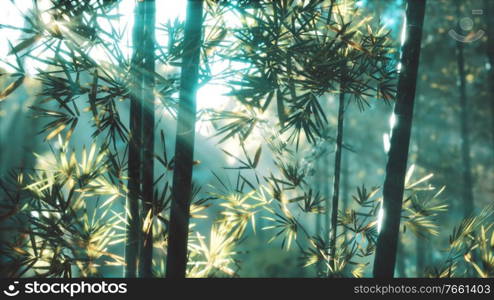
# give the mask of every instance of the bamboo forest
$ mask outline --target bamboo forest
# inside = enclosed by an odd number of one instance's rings
[[[494,278],[494,0],[0,0],[0,245],[0,278],[446,278]]]

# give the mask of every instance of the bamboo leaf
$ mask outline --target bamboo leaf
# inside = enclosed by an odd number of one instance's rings
[[[18,44],[10,50],[9,55],[14,54],[16,54],[21,51],[31,46],[38,41],[41,37],[41,35],[39,34],[37,34],[33,36],[24,40]]]
[[[253,164],[253,168],[256,168],[259,162],[261,155],[262,149],[262,145],[260,145],[257,150],[255,154]]]
[[[62,124],[61,124],[50,132],[46,137],[45,140],[49,140],[56,136],[58,134],[65,129],[67,125],[64,123]]]
[[[6,99],[6,97],[16,90],[23,82],[25,77],[24,76],[20,76],[20,77],[6,87],[0,94],[0,102],[1,102]]]

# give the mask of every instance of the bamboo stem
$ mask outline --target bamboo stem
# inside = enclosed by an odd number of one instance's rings
[[[144,29],[143,27],[144,15],[143,5],[138,2],[135,11],[135,22],[133,30],[134,51],[130,71],[132,78],[130,113],[130,120],[129,131],[130,129],[128,160],[128,184],[127,207],[127,237],[125,255],[126,263],[125,278],[133,278],[137,277],[137,269],[139,253],[140,229],[140,215],[139,211],[140,183],[141,152],[140,148],[141,140],[142,124],[141,120],[142,116],[142,88],[141,84],[142,80],[141,64],[142,56],[142,47],[136,43],[141,40]]]
[[[142,132],[142,142],[143,146],[142,165],[142,187],[143,209],[142,217],[146,219],[145,224],[149,224],[148,228],[143,228],[143,241],[141,255],[140,276],[145,278],[152,277],[153,242],[154,194],[154,129],[155,123],[154,106],[154,85],[155,57],[154,53],[155,47],[155,13],[156,7],[155,0],[145,0],[143,3],[145,11],[145,24],[143,42],[144,46],[143,61],[143,89]]]
[[[335,155],[334,174],[333,191],[332,204],[331,227],[330,251],[331,255],[333,271],[336,267],[336,247],[337,231],[338,219],[339,197],[340,182],[341,168],[342,148],[344,124],[345,98],[344,89],[340,87],[339,101],[337,130],[336,145]]]
[[[380,232],[378,237],[373,272],[374,277],[381,278],[393,278],[396,260],[405,178],[406,173],[411,131],[420,54],[424,18],[425,14],[426,0],[408,0],[406,11],[406,38],[402,47],[401,62],[397,92],[397,97],[394,107],[394,114],[396,118],[396,123],[391,130],[390,146],[388,154],[388,160],[386,168],[386,175],[383,188],[383,215]]]
[[[195,134],[196,110],[196,95],[199,76],[199,65],[203,11],[203,0],[187,0],[187,13],[185,25],[184,46],[180,84],[180,99],[177,117],[178,122],[177,129],[175,151],[175,163],[173,179],[168,246],[167,263],[167,278],[184,278],[186,274],[188,229],[189,225],[190,204],[192,200],[192,174]]]

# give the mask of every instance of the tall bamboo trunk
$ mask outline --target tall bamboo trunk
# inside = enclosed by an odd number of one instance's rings
[[[155,0],[145,0],[137,5],[144,5],[144,11],[145,15],[144,20],[143,53],[143,85],[142,134],[143,153],[142,158],[142,191],[144,224],[148,224],[143,230],[143,240],[140,263],[140,276],[145,278],[152,277],[153,239],[154,196],[154,139],[155,113],[154,96],[155,46],[155,17],[156,7]]]
[[[342,192],[341,196],[342,202],[342,211],[347,211],[345,210],[349,208],[350,203],[349,198],[349,163],[348,156],[350,152],[346,151],[346,155],[342,157]],[[349,129],[345,123],[347,123],[347,118],[345,118],[343,122],[344,129],[345,127],[346,129],[346,137],[351,136],[347,129]],[[348,146],[348,141],[347,144]]]
[[[473,212],[474,206],[472,183],[470,153],[469,130],[469,119],[467,101],[468,103],[466,88],[466,76],[464,54],[464,42],[457,41],[456,46],[457,63],[459,80],[458,81],[458,85],[460,97],[459,101],[460,107],[461,144],[461,153],[463,164],[462,172],[463,182],[463,191],[462,195],[463,197],[462,210],[466,217],[470,216]],[[458,19],[461,15],[460,8],[460,2],[456,1]]]
[[[332,202],[331,225],[330,252],[332,261],[331,265],[335,271],[336,263],[335,257],[336,255],[336,248],[337,230],[338,220],[339,198],[340,183],[341,167],[342,149],[343,141],[344,118],[345,104],[345,98],[344,89],[340,88],[339,101],[338,111],[337,132],[335,154],[334,172],[333,191]]]
[[[141,147],[142,131],[142,84],[142,46],[139,44],[142,38],[144,30],[144,8],[141,2],[137,2],[134,13],[135,19],[133,30],[133,39],[134,47],[130,73],[131,79],[131,94],[129,135],[128,166],[128,184],[127,207],[127,237],[125,253],[126,266],[125,273],[125,278],[133,278],[137,276],[137,269],[139,253],[140,231],[140,225],[139,200],[141,195],[140,190]]]
[[[406,38],[402,46],[401,61],[397,92],[397,97],[394,107],[394,112],[396,119],[396,124],[391,130],[390,146],[383,190],[383,217],[377,243],[373,273],[374,277],[383,278],[390,278],[394,277],[401,214],[410,138],[412,124],[413,110],[417,79],[421,44],[422,33],[426,2],[425,0],[407,0],[406,17]]]
[[[188,0],[185,25],[184,46],[180,84],[180,99],[177,117],[177,127],[175,151],[175,164],[173,177],[172,196],[168,242],[167,265],[167,278],[184,278],[186,274],[188,232],[189,222],[190,206],[192,195],[192,174],[195,133],[196,111],[196,95],[199,76],[199,65],[203,10],[203,0]]]
[[[347,209],[349,209],[350,205],[349,188],[349,163],[348,156],[350,152],[346,150],[345,155],[342,155],[341,177],[341,198],[340,196],[341,202],[341,209],[345,214]],[[349,132],[349,127],[347,126],[348,120],[347,110],[345,108],[345,117],[343,121],[343,125],[345,129],[346,135],[347,137],[351,136]],[[348,229],[345,226],[341,229],[343,230],[342,234],[345,241],[346,241]],[[342,147],[344,145],[342,142]]]
[[[325,219],[323,223],[325,228],[320,227],[324,232],[325,239],[329,237],[329,233],[331,229],[330,207],[331,207],[330,199],[329,194],[330,196],[330,187],[328,183],[329,177],[329,173],[328,168],[324,168],[324,171],[321,177],[322,177],[323,183],[325,203],[325,208],[324,217]],[[332,16],[335,4],[336,4],[336,0],[330,0],[327,13],[327,18],[326,22],[329,26],[331,24]],[[330,156],[326,155],[323,161],[323,165],[329,165],[329,157]]]
[[[316,162],[315,167],[316,172],[315,175],[316,175],[314,179],[315,185],[315,191],[321,195],[324,196],[322,189],[322,185],[321,178],[323,174],[321,174],[321,164],[317,163]],[[321,236],[322,230],[321,222],[322,217],[322,213],[317,213],[315,216],[316,220],[315,221],[315,228],[316,236]],[[316,264],[316,277],[318,277],[322,274],[323,266],[322,261],[318,260]]]
[[[331,206],[332,208],[331,200],[330,183],[329,185],[330,177],[330,169],[325,167],[322,176],[324,192],[325,202],[325,211],[323,223],[324,227],[323,230],[325,239],[329,241],[331,229]],[[328,143],[326,151],[327,152],[324,156],[323,165],[328,167],[330,164],[330,154],[329,145]]]

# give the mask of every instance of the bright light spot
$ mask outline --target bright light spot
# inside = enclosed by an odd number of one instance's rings
[[[252,144],[257,145],[263,142],[263,136],[266,136],[264,128],[259,125],[256,126],[255,126],[250,136],[249,135],[249,140],[251,143]]]
[[[475,76],[472,74],[468,74],[466,77],[466,79],[468,83],[472,83],[475,79]]]
[[[31,213],[30,213],[33,218],[40,218],[41,215],[46,218],[50,218],[50,212],[46,211],[42,211],[41,214],[37,211],[31,211]],[[60,217],[61,216],[60,213],[55,212],[51,214],[56,217]]]
[[[197,93],[197,109],[199,110],[203,109],[212,108],[219,110],[223,110],[230,100],[228,96],[223,96],[230,90],[226,86],[222,85],[214,84],[206,84],[199,89]]]
[[[385,133],[384,135],[383,133],[383,142],[384,150],[387,154],[390,148],[390,139],[389,134]]]
[[[92,48],[90,52],[91,57],[96,61],[102,62],[108,60],[109,55],[105,48],[101,45],[97,45],[93,47]]]
[[[228,156],[227,159],[227,163],[230,165],[234,165],[236,161],[235,158],[234,158],[230,156]]]
[[[162,23],[169,20],[176,18],[180,20],[185,20],[186,11],[186,7],[187,1],[183,0],[175,0],[173,1],[156,1],[156,9],[158,13],[156,14],[158,23]]]
[[[377,220],[377,232],[380,233],[382,226],[382,224],[384,216],[384,209],[382,207],[382,203],[378,213]]]
[[[23,10],[27,10],[28,7],[23,6],[24,9],[10,1],[2,1],[2,8],[0,11],[0,19],[2,24],[14,26],[22,27],[24,23],[24,20],[22,16]],[[7,62],[15,64],[15,56],[8,56],[10,49],[9,41],[12,45],[16,45],[21,36],[22,32],[18,30],[7,28],[0,29],[0,34],[4,40],[0,44],[0,57],[3,59],[7,58]],[[3,62],[0,66],[10,72],[14,71],[12,68],[4,63]],[[26,3],[32,3],[29,1],[22,1],[23,5],[26,5]]]
[[[404,19],[403,24],[401,35],[401,43],[402,47],[404,45],[407,38],[407,20],[406,16],[402,19]]]
[[[383,25],[386,27],[391,27],[396,24],[396,19],[391,17],[384,17],[383,20]]]
[[[197,93],[197,107],[198,111],[204,113],[208,109],[212,109],[221,111],[225,109],[230,102],[228,97],[223,95],[229,91],[227,87],[223,85],[213,84],[206,84],[199,89]],[[211,125],[209,120],[209,114],[205,113],[202,117],[197,120],[196,127],[197,132],[204,136],[211,136],[212,130]]]
[[[389,120],[389,124],[391,129],[393,129],[395,127],[396,123],[396,115],[393,113],[392,113]]]

